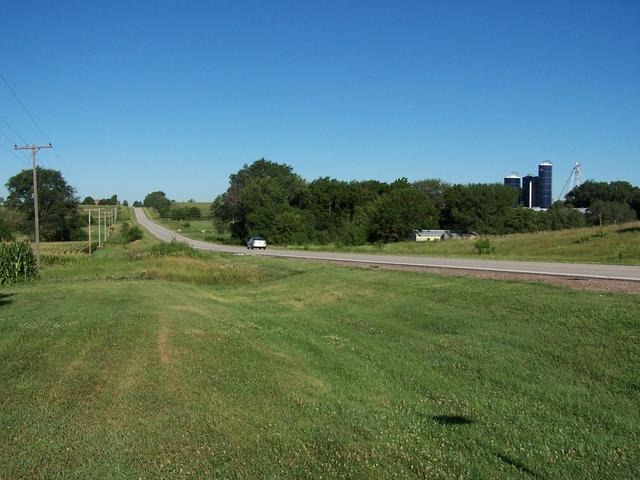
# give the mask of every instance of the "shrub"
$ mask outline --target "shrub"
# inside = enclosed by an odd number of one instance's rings
[[[137,226],[131,226],[130,223],[125,221],[121,227],[120,236],[121,241],[123,244],[130,243],[134,241],[142,239],[144,235],[142,230]]]
[[[187,244],[182,242],[178,242],[174,240],[170,243],[164,243],[153,246],[150,251],[153,256],[169,256],[192,257],[194,258],[199,256],[199,252]]]
[[[637,219],[636,212],[627,204],[622,202],[597,200],[590,206],[588,216],[591,222],[595,225],[615,224],[629,222]]]
[[[366,226],[357,224],[354,222],[344,222],[340,231],[339,242],[340,245],[350,246],[361,245],[366,243],[367,237]]]
[[[486,255],[494,253],[495,249],[491,242],[489,238],[480,238],[474,242],[474,247],[477,254],[482,255]]]
[[[20,242],[18,243],[4,243],[0,244],[0,285],[6,285],[34,279],[38,277],[38,271],[35,257],[30,245],[26,242]]]
[[[13,232],[10,223],[3,217],[5,216],[0,216],[0,242],[10,242],[14,240]]]
[[[202,217],[200,209],[196,207],[185,207],[183,208],[171,208],[169,215],[170,219],[177,220],[198,219]]]
[[[598,229],[595,233],[583,235],[577,240],[573,243],[578,243],[580,244],[589,241],[594,238],[603,238],[607,236],[608,235],[608,231],[604,229],[600,228],[602,229]]]

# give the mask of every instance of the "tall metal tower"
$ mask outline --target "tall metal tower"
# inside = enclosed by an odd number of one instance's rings
[[[558,199],[559,201],[574,188],[579,187],[583,184],[586,180],[582,172],[582,166],[580,162],[576,162],[572,169],[570,174],[562,190]]]

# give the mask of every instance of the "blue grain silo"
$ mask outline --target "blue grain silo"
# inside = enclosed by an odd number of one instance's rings
[[[539,207],[547,209],[551,206],[552,202],[552,163],[548,161],[539,164],[538,171],[539,175],[538,176],[539,180],[538,184],[537,195]]]
[[[538,196],[539,177],[531,175],[524,176],[522,180],[522,192],[523,204],[526,208],[530,208],[539,207]]]
[[[504,185],[511,187],[517,190],[518,194],[514,200],[513,208],[517,207],[520,203],[521,199],[521,189],[522,191],[521,183],[521,177],[517,173],[513,172],[512,174],[504,178]]]

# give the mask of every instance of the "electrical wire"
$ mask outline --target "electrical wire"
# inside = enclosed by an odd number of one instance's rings
[[[9,129],[19,140],[26,145],[28,143],[24,139],[9,123],[4,117],[0,115],[0,120],[2,120]]]
[[[34,117],[21,100],[15,91],[11,86],[5,76],[0,71],[0,78],[11,93],[17,102],[22,108],[27,115],[47,142],[50,144],[52,143],[48,136],[41,127]],[[53,150],[54,155],[60,164],[63,169],[67,171],[67,175],[69,174],[69,170],[61,157],[58,152],[56,148],[51,150]],[[28,143],[19,135],[12,129],[11,129],[18,137],[22,139],[25,144]],[[9,124],[5,119],[5,123]]]
[[[11,154],[15,158],[19,160],[29,166],[29,162],[27,160],[20,156],[14,151],[0,144],[4,150]],[[9,141],[11,145],[15,145],[16,143],[13,138],[0,128],[0,134],[4,137]],[[2,118],[2,119],[7,125],[11,130],[12,132],[20,137],[18,133],[9,125],[7,121]]]
[[[15,152],[1,144],[0,143],[0,148],[1,148],[6,151],[13,157],[19,161],[23,163],[28,166],[30,166],[28,161],[26,160],[22,157],[18,156]]]
[[[18,103],[22,108],[31,120],[42,135],[47,141],[47,142],[51,143],[48,137],[44,132],[38,123],[20,99],[16,93],[6,79],[0,71],[0,77],[3,81]]]

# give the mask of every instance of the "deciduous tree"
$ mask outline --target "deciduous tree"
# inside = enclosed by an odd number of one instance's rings
[[[41,239],[49,241],[64,241],[82,239],[86,235],[82,228],[83,224],[78,209],[78,200],[75,195],[75,191],[64,179],[60,171],[38,167],[37,172]],[[9,192],[7,200],[7,206],[21,214],[20,228],[25,233],[31,236],[34,230],[34,210],[32,180],[32,170],[24,170],[9,179],[6,185]]]

